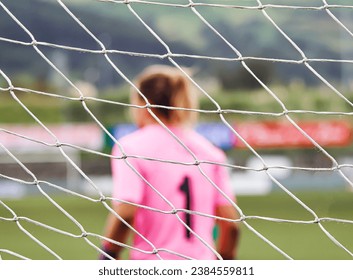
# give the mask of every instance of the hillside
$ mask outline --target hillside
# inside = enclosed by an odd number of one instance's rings
[[[195,9],[244,56],[301,60],[301,55],[278,31],[263,14],[261,10],[229,9],[202,6]],[[225,43],[188,8],[132,3],[131,6],[168,45],[173,53],[225,57],[232,58],[237,57],[234,51]],[[162,54],[168,53],[166,48],[143,26],[126,5],[93,1],[74,0],[65,2],[74,14],[78,16],[85,26],[111,49],[122,51]],[[266,11],[271,17],[305,53],[308,58],[353,59],[352,43],[346,44],[347,37],[340,26],[323,10],[266,9]],[[7,1],[1,1],[34,34],[36,40],[86,49],[101,49],[98,45],[62,8],[55,0]],[[48,65],[29,47],[20,46],[0,41],[0,66],[7,73],[31,73],[39,77],[48,78]],[[122,81],[100,56],[79,52],[61,51],[61,55],[66,58],[64,68],[78,79],[88,79],[84,74],[88,68],[100,73],[100,77],[91,80],[99,87],[118,84]],[[299,79],[311,84],[321,83],[314,75],[309,75],[302,65],[277,63],[271,64],[273,76],[269,79],[283,83]],[[176,59],[181,64],[198,67],[209,74],[220,76],[223,72],[219,70],[235,71],[240,65],[239,63],[212,62],[207,59]],[[112,55],[112,60],[128,75],[134,75],[144,66],[152,62],[163,63],[160,59],[156,60],[126,55]],[[0,8],[0,37],[30,42],[29,36]],[[342,79],[342,65],[335,63],[318,63],[313,66],[320,68],[320,74],[333,80]],[[342,10],[338,13],[345,19],[344,23],[350,28],[352,24],[349,19],[350,10]],[[256,1],[226,1],[230,3],[256,6]],[[42,47],[40,49],[49,57],[53,57],[55,49]],[[306,1],[305,5],[321,6],[316,0]],[[188,1],[164,0],[165,3],[186,3]],[[218,3],[223,1],[203,1],[207,3]],[[292,6],[303,1],[291,1]]]

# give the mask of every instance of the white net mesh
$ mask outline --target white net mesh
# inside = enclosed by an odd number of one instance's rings
[[[28,216],[13,203],[5,199],[1,200],[0,227],[4,233],[15,224],[21,232],[33,241],[22,241],[18,239],[16,247],[1,243],[0,250],[2,257],[33,258],[22,253],[22,243],[34,241],[45,253],[38,258],[75,258],[74,256],[60,255],[60,250],[54,246],[40,233],[36,233],[36,228],[44,229],[79,243],[83,240],[96,251],[100,252],[99,242],[105,238],[102,233],[89,230],[90,226],[73,215],[64,201],[54,197],[59,193],[88,202],[95,209],[105,210],[103,217],[109,212],[114,212],[110,206],[112,198],[103,191],[106,186],[92,179],[75,160],[72,151],[98,158],[111,159],[110,153],[84,144],[67,142],[47,119],[40,117],[36,110],[25,104],[30,98],[43,99],[42,107],[52,102],[74,103],[93,127],[119,146],[122,156],[116,159],[124,161],[132,168],[128,158],[136,158],[197,167],[210,183],[219,190],[203,171],[202,165],[218,163],[202,161],[154,115],[158,123],[166,129],[193,158],[192,162],[176,162],[127,154],[100,115],[96,113],[94,104],[106,104],[115,108],[147,108],[153,116],[151,108],[159,106],[147,103],[144,107],[100,96],[90,96],[88,89],[77,86],[75,75],[65,68],[65,59],[56,58],[50,51],[75,54],[95,58],[94,64],[83,66],[86,74],[92,78],[92,65],[103,65],[98,82],[112,77],[127,86],[136,88],[132,80],[136,60],[144,61],[143,66],[162,61],[178,69],[191,81],[203,98],[209,102],[208,109],[191,109],[196,112],[219,121],[231,131],[244,150],[257,160],[256,168],[234,163],[224,164],[230,171],[245,171],[263,175],[275,188],[286,194],[284,200],[291,199],[304,214],[302,219],[292,218],[278,218],[283,210],[279,208],[275,217],[258,213],[252,214],[242,208],[241,199],[239,205],[232,203],[240,215],[239,223],[246,229],[245,234],[252,234],[279,253],[278,258],[296,258],[281,247],[287,247],[272,240],[270,233],[262,232],[260,226],[253,226],[252,221],[267,222],[271,224],[314,225],[346,256],[352,257],[353,244],[340,240],[340,232],[325,224],[345,224],[345,231],[352,230],[353,216],[348,214],[341,217],[323,216],[291,190],[289,186],[275,175],[277,170],[318,173],[335,173],[352,190],[353,184],[350,175],[353,165],[349,162],[340,162],[332,150],[326,148],[301,126],[300,119],[304,115],[312,119],[339,119],[350,120],[352,104],[349,88],[336,83],[325,71],[333,65],[342,65],[348,69],[345,73],[349,73],[349,67],[353,62],[350,51],[353,39],[352,24],[349,19],[353,11],[353,6],[345,3],[329,3],[325,1],[280,1],[289,3],[268,3],[264,1],[120,1],[107,1],[92,2],[97,8],[96,20],[105,16],[99,14],[99,7],[109,8],[113,14],[128,19],[129,26],[116,26],[115,28],[131,28],[131,36],[149,36],[153,52],[143,51],[143,46],[131,46],[131,50],[127,50],[112,43],[107,35],[110,30],[97,30],[93,22],[81,20],[85,11],[79,3],[66,1],[49,1],[64,20],[69,21],[78,34],[85,33],[85,42],[73,41],[72,45],[66,42],[64,34],[54,34],[51,40],[43,41],[36,25],[16,15],[21,14],[9,1],[0,1],[3,22],[13,25],[16,30],[13,36],[0,36],[1,45],[13,48],[13,54],[6,54],[0,69],[1,84],[0,95],[17,104],[17,109],[24,112],[28,121],[40,131],[39,137],[29,132],[25,134],[8,124],[0,126],[0,139],[1,155],[18,168],[14,175],[0,170],[2,182],[19,184],[40,193],[70,225],[57,225],[52,221]],[[284,121],[308,141],[311,149],[321,156],[326,165],[312,166],[271,165],[266,162],[266,156],[249,142],[242,132],[232,125],[232,117],[252,120],[264,118]],[[183,63],[191,61],[213,63],[222,67],[237,65],[251,77],[253,82],[260,85],[259,94],[249,98],[254,103],[261,103],[263,98],[270,100],[276,109],[267,111],[266,106],[256,111],[228,107],[221,98],[211,93],[202,81],[197,81],[182,69]],[[289,69],[296,68],[326,89],[325,93],[332,98],[322,102],[344,104],[345,108],[318,110],[303,106],[293,107],[293,103],[287,104],[288,98],[285,87],[275,87],[253,68],[254,62],[285,65]],[[89,194],[75,185],[63,186],[50,179],[43,179],[21,159],[21,154],[10,145],[14,138],[22,145],[31,145],[34,152],[54,150],[69,167],[72,174],[77,174],[90,190]],[[322,17],[330,24],[319,26],[325,34],[338,34],[342,44],[342,56],[320,57],[309,47],[298,39],[297,33],[303,26],[282,27],[285,20],[294,18],[303,19],[303,13],[307,21],[314,22],[315,17]],[[3,65],[15,57],[18,50],[23,50],[35,57],[45,72],[50,72],[61,90],[31,88],[14,78],[16,71]],[[269,40],[267,48],[271,48],[271,38],[277,38],[280,46],[289,50],[276,57],[257,55],[256,46],[260,42],[248,41],[249,51],[238,38],[239,34],[238,25],[248,18],[270,30],[264,38],[257,37],[258,41]],[[207,34],[214,42],[214,55],[201,48],[199,53],[179,53],[177,42],[185,36],[178,29],[187,28],[193,35],[193,26],[202,26]],[[183,222],[179,215],[187,209],[177,209],[161,193],[160,196],[171,206],[167,214],[176,215]],[[151,18],[155,9],[168,15],[171,10],[177,14],[168,22],[165,17]],[[212,14],[229,17],[230,26],[222,25],[213,18]],[[151,246],[151,250],[143,253],[157,254],[168,249],[157,248],[147,240]],[[193,37],[195,46],[202,44],[202,38]],[[129,249],[140,250],[128,244],[119,244]],[[304,95],[299,94],[293,98],[305,101]],[[205,245],[219,257],[210,244]],[[208,215],[191,211],[193,215]],[[144,238],[141,234],[131,227],[132,231]],[[172,110],[186,110],[183,108],[168,108]],[[39,0],[39,6],[48,4]],[[189,25],[183,26],[186,17]],[[34,16],[41,11],[33,10]]]

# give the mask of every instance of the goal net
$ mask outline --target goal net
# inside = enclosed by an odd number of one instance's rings
[[[239,223],[242,232],[238,253],[239,259],[351,259],[353,255],[351,235],[353,228],[353,176],[352,120],[353,96],[353,7],[351,1],[312,1],[208,0],[203,1],[169,0],[151,1],[135,0],[65,1],[57,0],[9,1],[0,1],[0,157],[0,258],[5,259],[73,259],[97,258],[103,240],[103,229],[107,213],[115,213],[112,208],[110,164],[112,145],[118,145],[123,156],[114,158],[128,163],[129,158],[158,161],[163,163],[188,165],[203,174],[203,165],[220,163],[203,161],[195,157],[186,145],[165,126],[158,122],[194,159],[190,162],[175,162],[135,155],[126,154],[119,138],[135,129],[129,122],[129,108],[142,108],[129,102],[129,88],[137,88],[133,81],[136,74],[151,64],[164,64],[172,66],[189,79],[200,99],[200,107],[191,110],[199,114],[201,123],[195,129],[226,152],[229,161],[224,165],[230,174],[238,202],[233,204],[240,218],[230,222]],[[181,215],[184,211],[194,215],[206,215],[171,206],[168,215]],[[151,244],[151,250],[145,253],[158,255],[163,249]],[[138,250],[129,244],[119,244],[129,250]],[[205,244],[216,256],[220,257],[210,244]],[[143,108],[152,108],[158,105],[147,103]],[[187,110],[169,106],[168,110]],[[134,233],[144,237],[132,227]]]

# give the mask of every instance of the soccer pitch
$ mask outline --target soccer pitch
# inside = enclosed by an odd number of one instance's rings
[[[267,221],[251,218],[245,220],[261,234],[294,259],[351,259],[350,255],[331,241],[315,223],[302,224]],[[238,204],[248,218],[254,215],[258,216],[292,220],[311,221],[315,218],[287,195],[275,192],[265,196],[238,196]],[[19,217],[26,217],[70,233],[80,236],[81,232],[79,228],[57,209],[45,197],[33,196],[18,200],[5,200],[5,204],[14,210]],[[64,259],[97,259],[98,253],[81,238],[74,238],[57,233],[21,219],[21,225],[28,231]],[[353,220],[353,192],[302,192],[295,195],[307,205],[321,218],[327,217]],[[95,203],[79,198],[67,196],[53,196],[54,200],[80,223],[87,232],[102,234],[106,219],[107,211],[100,203]],[[0,248],[11,250],[31,259],[53,259],[53,256],[43,249],[19,229],[15,222],[0,220]],[[284,259],[284,257],[243,225],[242,227],[238,259]],[[325,229],[349,250],[353,251],[353,224],[333,222],[322,222]],[[0,217],[12,218],[11,213],[1,206],[0,211]],[[97,245],[100,243],[99,239],[89,237],[90,241]],[[1,253],[3,259],[14,259],[9,254]]]

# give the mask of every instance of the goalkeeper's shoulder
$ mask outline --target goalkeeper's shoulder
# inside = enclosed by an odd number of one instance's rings
[[[210,160],[222,163],[226,161],[226,155],[224,151],[215,145],[202,135],[195,131],[193,131],[191,135],[192,135],[194,142],[197,143],[197,148],[201,150],[203,154],[207,156],[206,160]]]
[[[124,136],[117,141],[113,148],[113,154],[120,154],[122,149],[127,153],[135,152],[140,148],[144,146],[140,144],[143,143],[149,142],[148,141],[145,134],[143,130],[139,129],[136,130]]]

